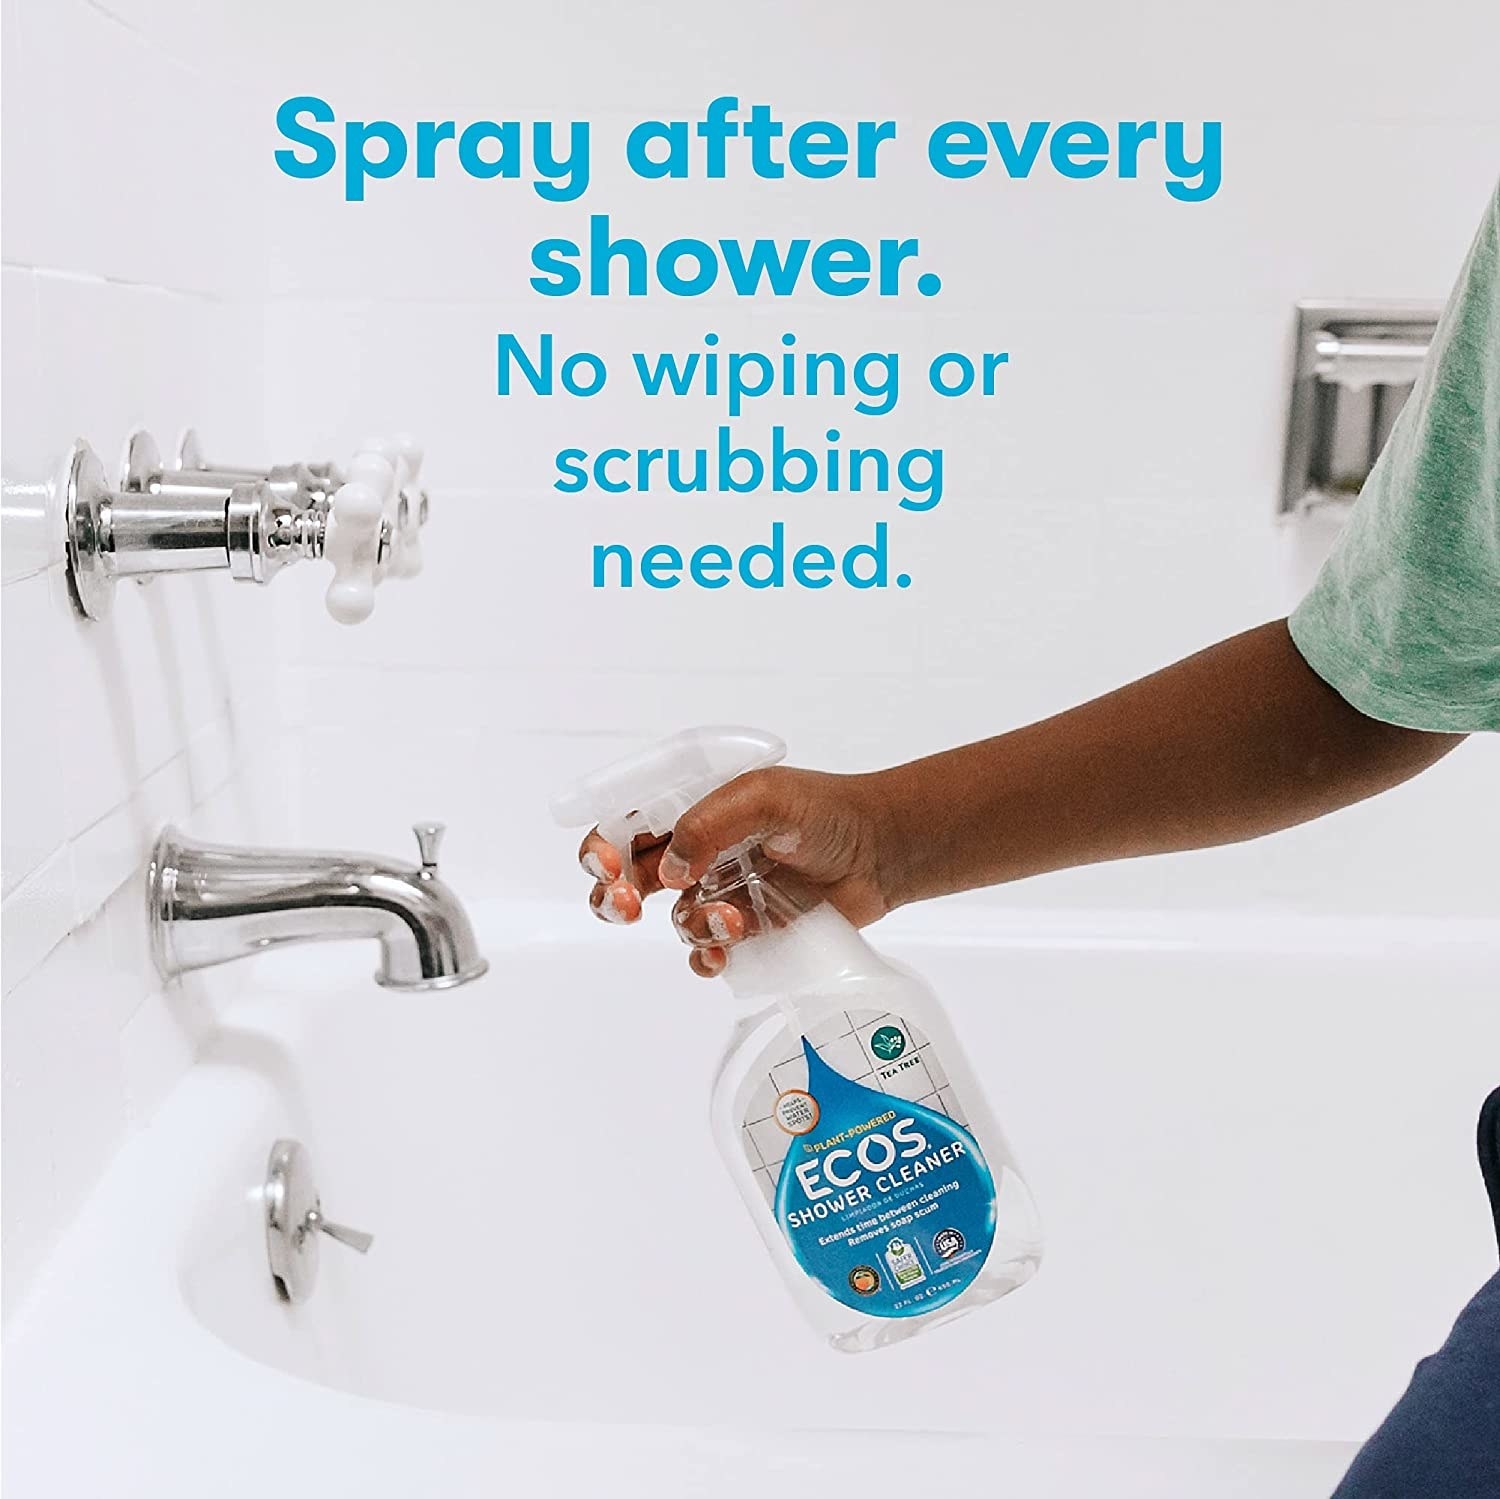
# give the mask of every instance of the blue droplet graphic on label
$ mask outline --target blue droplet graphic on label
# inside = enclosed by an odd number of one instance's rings
[[[871,1317],[904,1317],[925,1314],[957,1298],[979,1274],[993,1242],[996,1222],[994,1180],[973,1135],[940,1111],[856,1083],[830,1068],[803,1038],[815,1124],[795,1138],[781,1168],[774,1201],[778,1222],[800,1266],[834,1299]],[[887,1051],[897,1052],[895,1036],[877,1032]]]

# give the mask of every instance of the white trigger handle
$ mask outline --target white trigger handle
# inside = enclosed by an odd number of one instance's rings
[[[420,471],[424,455],[423,447],[409,434],[400,434],[393,438],[370,438],[361,447],[360,452],[378,454],[393,466],[395,473],[394,494],[387,513],[392,525],[392,554],[389,571],[393,577],[410,578],[420,573],[423,562],[420,541],[420,531],[427,499],[420,483]]]
[[[390,464],[382,457],[372,453],[359,455],[350,467],[348,480],[333,495],[323,555],[334,567],[334,578],[324,598],[329,612],[341,624],[357,624],[370,616],[374,606],[374,592],[379,573],[381,535],[396,476]]]

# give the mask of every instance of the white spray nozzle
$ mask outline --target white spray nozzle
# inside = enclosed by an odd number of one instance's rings
[[[555,822],[564,827],[598,826],[603,837],[627,856],[632,840],[643,833],[659,837],[670,832],[681,815],[710,792],[749,771],[778,763],[786,754],[785,744],[776,736],[751,728],[725,726],[691,728],[595,771],[553,797],[550,808]]]

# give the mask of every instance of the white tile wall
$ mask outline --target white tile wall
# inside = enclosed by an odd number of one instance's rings
[[[353,639],[324,622],[310,592],[277,598],[302,643],[286,717],[306,759],[350,771],[301,807],[306,829],[325,838],[401,837],[412,814],[447,816],[453,867],[484,891],[568,893],[571,838],[549,828],[540,792],[626,744],[691,721],[759,721],[784,733],[802,764],[867,768],[1027,722],[1291,608],[1327,544],[1327,532],[1275,524],[1293,301],[1308,296],[1443,297],[1494,182],[1500,101],[1475,57],[1500,29],[1490,5],[1450,0],[1425,13],[1352,3],[1223,7],[1210,27],[1186,0],[1116,8],[959,4],[934,16],[891,3],[805,7],[784,2],[744,9],[631,5],[509,10],[435,5],[393,52],[382,5],[337,49],[318,40],[321,89],[345,118],[590,118],[595,124],[595,185],[579,204],[549,208],[523,183],[400,179],[347,206],[330,180],[299,184],[268,170],[268,348],[313,339],[324,357],[285,371],[268,394],[268,424],[297,447],[401,421],[423,435],[436,502],[423,583],[382,597],[375,620]],[[588,403],[494,396],[494,334],[555,330],[561,348],[693,348],[711,327],[729,347],[766,347],[791,328],[804,348],[1006,347],[1014,356],[1006,397],[992,407],[916,396],[880,427],[888,447],[930,435],[948,448],[949,494],[931,515],[902,517],[860,502],[563,498],[549,487],[556,448],[697,440],[717,419],[704,405],[641,401],[617,381]],[[909,140],[942,119],[1174,116],[1224,119],[1225,186],[1209,204],[1180,206],[1149,182],[943,183],[898,151],[880,184],[630,183],[615,163],[623,127],[648,112],[689,116],[720,90],[771,101],[787,115],[898,115]],[[1254,846],[1063,874],[993,893],[1000,902],[1126,905],[1257,903],[1314,910],[1494,910],[1484,851],[1500,837],[1499,742],[1469,745],[1417,783],[1317,826]],[[528,247],[596,210],[651,242],[677,234],[919,232],[948,289],[940,299],[874,303],[539,299],[525,285]],[[903,595],[594,592],[589,548],[598,540],[750,541],[777,512],[812,533],[852,534],[883,515],[917,583]],[[1309,80],[1307,58],[1333,56],[1349,85],[1332,93]],[[804,406],[775,417],[817,431]]]
[[[255,731],[274,710],[267,615],[216,577],[120,587],[113,618],[101,625],[79,619],[68,596],[53,478],[72,439],[85,436],[112,469],[131,428],[144,423],[165,443],[190,421],[229,453],[263,450],[263,357],[254,237],[246,232],[232,155],[241,132],[201,129],[228,79],[181,58],[103,8],[79,0],[6,0],[5,15],[3,350],[4,482],[0,649],[3,906],[3,1100],[5,1309],[11,1309],[124,1134],[191,1060],[193,1019],[162,999],[145,946],[140,875],[152,836],[166,819],[233,828],[249,818],[247,766]]]
[[[1292,301],[1304,295],[1442,296],[1496,172],[1495,14],[1479,1],[1243,5],[1204,21],[1188,0],[1074,7],[869,3],[723,5],[424,6],[271,0],[250,9],[171,0],[4,0],[3,887],[7,1298],[14,1298],[123,1133],[190,1061],[197,1021],[156,989],[140,939],[135,882],[150,835],[165,816],[268,837],[402,848],[415,816],[449,819],[448,869],[465,894],[574,892],[571,843],[544,815],[551,784],[671,725],[734,718],[779,728],[804,764],[869,767],[1035,718],[1290,606],[1326,540],[1273,524]],[[949,494],[936,513],[893,523],[916,587],[881,597],[597,594],[587,586],[587,549],[600,535],[753,538],[770,512],[762,503],[567,502],[547,488],[551,453],[566,440],[679,439],[715,423],[700,408],[652,409],[616,389],[581,409],[491,395],[494,333],[546,329],[604,351],[696,342],[710,325],[732,346],[762,346],[789,327],[808,345],[924,351],[976,342],[1012,349],[1014,378],[997,407],[912,400],[884,440],[938,439],[949,449]],[[725,91],[802,116],[898,115],[908,137],[944,118],[1168,115],[1225,120],[1226,184],[1213,203],[1186,209],[1143,184],[943,184],[898,161],[880,186],[681,184],[648,195],[605,157],[583,204],[549,210],[522,186],[454,180],[384,186],[359,210],[272,168],[274,105],[312,81],[348,117],[589,117],[602,149],[645,110],[687,115]],[[213,577],[122,589],[113,622],[88,626],[70,610],[46,485],[69,441],[84,434],[110,463],[140,421],[168,442],[190,421],[224,454],[340,453],[369,431],[407,425],[425,439],[436,502],[424,579],[384,590],[372,624],[352,634],[329,623],[312,582],[293,575],[264,595]],[[1493,909],[1486,857],[1500,839],[1496,743],[1471,745],[1405,789],[1324,823],[1251,847],[1064,875],[995,894],[1012,903],[1256,904],[1375,911]],[[919,232],[949,289],[925,304],[540,303],[524,289],[528,245],[599,208],[641,234]],[[330,768],[259,797],[262,765]],[[1316,59],[1334,59],[1341,87],[1323,87]]]

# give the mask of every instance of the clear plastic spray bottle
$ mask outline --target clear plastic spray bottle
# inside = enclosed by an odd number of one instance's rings
[[[1031,1278],[1041,1258],[1041,1234],[1035,1204],[937,997],[913,972],[877,954],[850,923],[810,886],[749,843],[724,851],[691,893],[677,921],[685,929],[695,906],[727,901],[741,909],[747,936],[731,948],[723,978],[734,1001],[735,1025],[712,1088],[711,1124],[718,1147],[773,1260],[808,1321],[836,1350],[858,1352],[889,1345],[992,1302]],[[554,819],[568,827],[595,825],[626,859],[637,835],[665,836],[689,807],[739,774],[780,761],[786,749],[779,739],[754,730],[724,727],[691,729],[586,777],[553,800]]]

